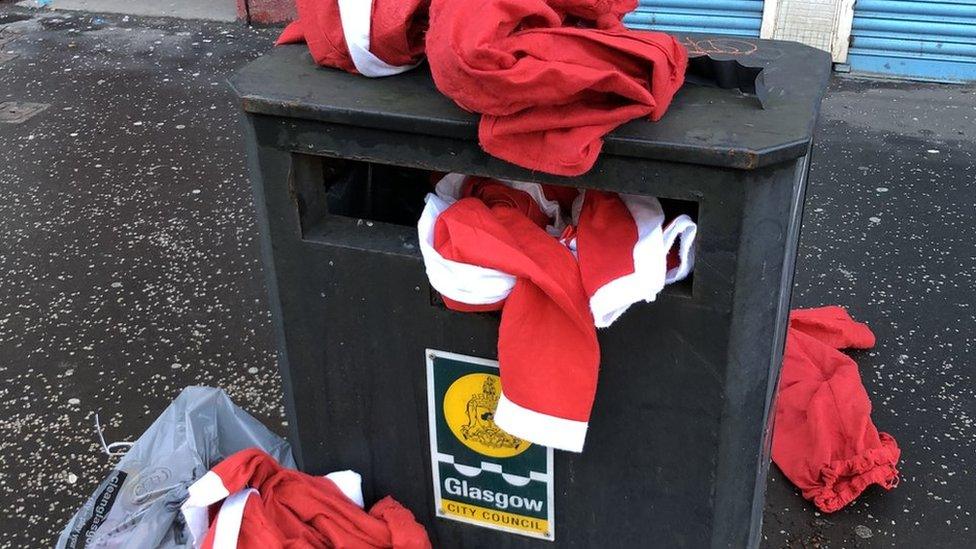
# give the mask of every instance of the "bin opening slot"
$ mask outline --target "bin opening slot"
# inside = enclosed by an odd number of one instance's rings
[[[290,188],[300,221],[303,239],[367,250],[405,252],[419,256],[416,226],[425,205],[425,198],[441,175],[430,171],[351,160],[295,153]],[[693,201],[659,198],[668,219],[684,214],[698,222],[698,203]],[[663,293],[692,298],[693,272],[688,278],[665,288]],[[444,306],[440,296],[432,290],[431,305]],[[570,216],[570,211],[564,211],[563,216]],[[360,227],[365,222],[369,227]]]
[[[303,232],[307,233],[310,228],[319,223],[328,215],[377,222],[406,227],[415,227],[424,206],[424,197],[432,188],[430,172],[414,169],[357,161],[305,155],[295,155],[292,186]]]

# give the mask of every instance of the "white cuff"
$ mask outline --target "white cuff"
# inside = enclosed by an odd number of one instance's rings
[[[664,244],[666,252],[672,248],[676,239],[679,240],[679,265],[667,272],[665,280],[666,284],[670,284],[686,278],[693,270],[695,259],[695,243],[697,231],[697,224],[688,215],[680,215],[671,222],[664,230]]]
[[[231,495],[224,500],[216,517],[216,524],[212,549],[237,549],[243,517],[247,501],[251,495],[259,496],[259,492],[252,488],[247,488]]]
[[[398,74],[416,67],[419,63],[410,65],[399,66],[391,65],[374,55],[370,50],[370,41],[372,9],[373,0],[337,0],[343,33],[352,62],[360,74],[367,77],[380,77]]]
[[[495,424],[505,432],[535,444],[578,453],[582,452],[588,424],[586,422],[571,420],[548,415],[528,409],[509,400],[503,391],[493,417]]]
[[[209,527],[209,519],[208,506],[228,497],[229,493],[219,476],[211,470],[204,475],[188,488],[189,497],[181,506],[181,512],[193,542],[193,547],[200,548]]]
[[[647,282],[636,272],[616,279],[604,285],[591,296],[589,302],[596,328],[605,328],[611,326],[631,305],[640,301],[651,302],[655,299],[659,289],[647,287]]]
[[[351,470],[345,470],[329,473],[324,477],[333,482],[343,494],[355,503],[361,508],[365,507],[362,489],[362,479],[361,475]]]

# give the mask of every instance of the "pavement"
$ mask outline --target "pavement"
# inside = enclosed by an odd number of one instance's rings
[[[134,440],[187,384],[224,386],[237,403],[278,432],[285,430],[280,388],[274,368],[274,344],[264,288],[236,103],[225,82],[235,69],[270,48],[276,31],[215,22],[30,11],[0,3],[0,100],[35,103],[43,109],[19,124],[0,124],[0,547],[46,547],[112,466],[94,434],[94,414],[98,412],[109,440]],[[972,230],[976,222],[976,88],[835,78],[824,104],[813,160],[795,289],[795,306],[843,303],[879,336],[876,349],[854,353],[873,403],[877,427],[894,435],[902,446],[901,484],[889,493],[873,487],[848,508],[831,515],[818,514],[773,467],[769,480],[763,547],[976,547],[976,424],[976,384],[973,380],[974,282],[976,267]]]
[[[817,515],[773,466],[769,481],[764,525],[767,547],[849,547],[976,548],[976,391],[974,349],[976,248],[972,231],[976,216],[976,87],[835,78],[823,105],[809,183],[794,290],[794,308],[841,303],[876,333],[878,343],[874,350],[853,353],[874,406],[873,419],[880,430],[894,434],[901,448],[901,485],[889,492],[873,487],[849,507],[832,515]]]
[[[177,18],[233,22],[237,20],[237,0],[24,0],[16,4],[21,7],[32,8],[44,7],[53,10],[78,11],[96,13],[109,13],[155,17],[173,17]]]

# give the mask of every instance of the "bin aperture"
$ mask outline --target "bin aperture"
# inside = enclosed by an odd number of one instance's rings
[[[382,233],[399,243],[416,241],[416,225],[424,204],[424,197],[433,190],[433,184],[442,175],[436,172],[306,154],[294,154],[289,186],[294,201],[304,238],[313,240],[327,236],[330,230],[349,234],[357,229],[362,233]],[[683,213],[698,223],[698,202],[658,197],[669,220]],[[687,278],[666,286],[661,293],[687,298],[693,297],[694,275],[693,271]],[[430,287],[430,305],[447,308],[437,291]],[[480,313],[497,318],[498,312]]]
[[[429,171],[311,155],[295,154],[291,184],[304,232],[328,215],[415,228],[424,204],[424,198],[431,187]]]

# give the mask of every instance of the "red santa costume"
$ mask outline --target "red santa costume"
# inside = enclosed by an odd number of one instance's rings
[[[426,52],[437,88],[464,109],[481,114],[479,142],[489,154],[527,168],[562,175],[577,175],[590,170],[602,148],[603,136],[625,122],[639,118],[660,119],[683,82],[688,56],[681,43],[665,33],[627,29],[620,20],[624,14],[636,8],[635,0],[297,0],[298,19],[286,28],[277,44],[306,42],[316,63],[372,77],[395,75],[418,65]]]
[[[449,173],[436,185],[417,226],[429,280],[451,309],[463,311],[502,310],[498,347],[502,392],[493,421],[508,433],[535,443],[576,452],[582,451],[596,387],[600,359],[595,327],[610,326],[633,302],[654,300],[665,284],[685,278],[692,268],[695,223],[682,215],[667,224],[660,203],[654,198],[591,191],[581,192],[531,183],[490,180]]]
[[[791,313],[783,365],[776,404],[771,458],[795,486],[824,513],[835,512],[850,503],[873,483],[890,490],[897,484],[899,476],[896,466],[901,452],[892,435],[878,431],[871,419],[871,404],[854,360],[838,350],[849,348],[866,349],[874,346],[875,338],[868,326],[854,321],[842,307],[833,306],[814,309],[796,310]]]
[[[298,19],[287,26],[276,42],[280,44],[306,42],[316,64],[337,68],[370,77],[390,76],[412,69],[422,61],[429,0],[297,0]]]
[[[228,457],[190,486],[188,498],[181,509],[195,548],[214,549],[257,549],[300,548],[367,549],[389,548],[404,549],[428,549],[432,546],[423,527],[416,522],[411,512],[389,497],[377,502],[368,513],[364,511],[360,476],[350,470],[319,477],[282,467],[272,457],[257,449],[248,449]]]
[[[438,89],[466,110],[482,114],[479,130],[480,145],[490,154],[526,168],[561,175],[578,175],[590,170],[601,150],[604,135],[626,122],[638,118],[660,119],[683,83],[688,55],[681,43],[665,33],[627,29],[620,18],[636,8],[638,0],[432,0],[426,49],[431,71]]]

